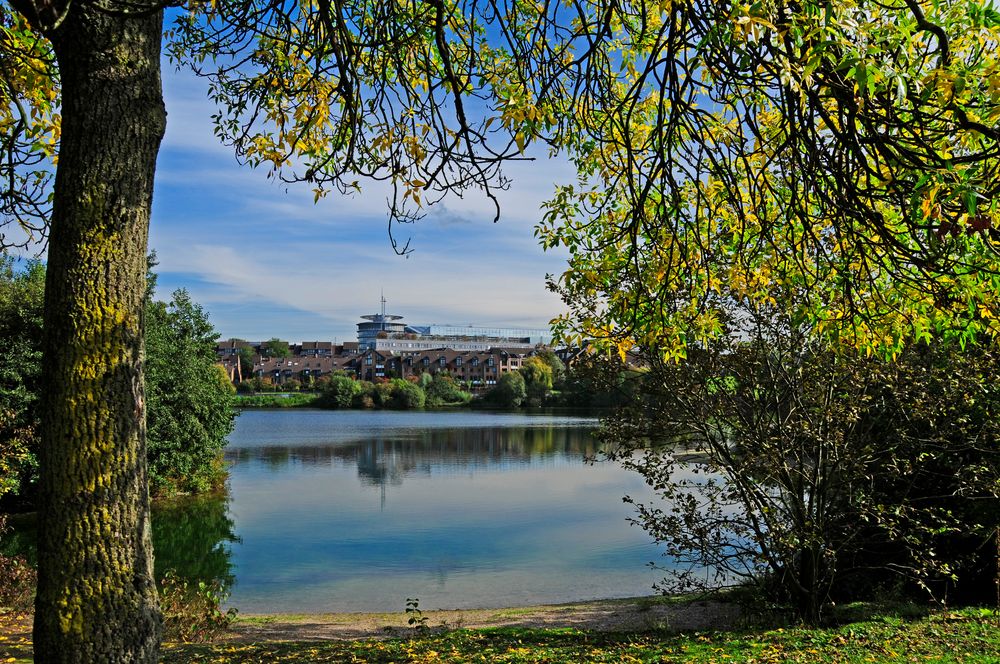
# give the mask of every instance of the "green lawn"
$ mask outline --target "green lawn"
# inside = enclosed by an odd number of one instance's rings
[[[548,662],[707,662],[735,662],[748,663],[785,662],[821,663],[832,662],[1000,662],[1000,621],[992,611],[965,608],[913,619],[885,616],[825,629],[788,628],[677,634],[657,632],[607,634],[566,629],[494,629],[458,630],[436,634],[413,634],[411,638],[382,640],[318,642],[221,643],[209,645],[166,644],[162,661],[168,664],[285,663],[366,662]],[[25,635],[31,623],[22,618],[17,625],[0,621],[0,662],[31,662],[30,642]]]
[[[709,662],[1000,662],[1000,623],[994,613],[976,609],[940,613],[913,620],[889,616],[825,629],[790,628],[737,632],[605,634],[565,629],[510,629],[457,630],[446,633],[380,641],[330,642],[282,642],[258,644],[172,645],[165,647],[164,663],[285,662],[298,663],[317,662]]]
[[[283,408],[306,407],[314,407],[320,395],[316,393],[307,393],[277,394],[262,393],[253,395],[236,395],[236,408]]]

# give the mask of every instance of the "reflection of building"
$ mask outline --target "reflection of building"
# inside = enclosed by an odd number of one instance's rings
[[[234,447],[226,450],[226,461],[235,464],[253,462],[278,467],[294,462],[307,467],[329,466],[335,459],[355,464],[359,477],[368,485],[401,484],[407,477],[419,474],[467,474],[475,470],[499,467],[523,466],[542,459],[568,458],[582,460],[597,453],[597,446],[588,426],[567,427],[563,426],[495,427],[482,427],[430,429],[420,432],[386,431],[378,433],[359,432],[325,444],[288,446]]]

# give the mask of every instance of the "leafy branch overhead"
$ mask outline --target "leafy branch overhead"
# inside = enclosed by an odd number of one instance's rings
[[[28,246],[43,239],[51,207],[51,184],[60,134],[59,95],[60,87],[50,43],[32,31],[23,15],[0,10],[0,249]]]
[[[993,330],[996,259],[1000,77],[996,54],[999,16],[989,3],[900,0],[875,5],[854,0],[738,3],[649,1],[584,3],[434,0],[415,2],[237,0],[187,3],[166,33],[172,60],[207,78],[218,109],[214,130],[245,161],[284,181],[310,183],[316,198],[359,190],[366,178],[390,183],[390,221],[411,221],[449,192],[483,191],[500,211],[495,192],[509,185],[500,168],[539,141],[575,160],[582,181],[554,193],[538,231],[544,246],[568,246],[575,258],[560,282],[570,291],[602,295],[578,331],[606,337],[610,320],[621,342],[655,343],[673,353],[719,327],[710,302],[733,295],[768,302],[772,283],[791,283],[816,295],[799,314],[823,330],[850,327],[860,343],[891,348],[906,336],[923,336],[958,321],[965,334]],[[45,137],[39,145],[18,144],[19,158],[52,158],[59,117],[51,112],[57,83],[35,89],[8,72],[8,87],[40,125],[23,136]],[[5,72],[32,70],[52,74],[47,45],[10,16],[5,21]],[[8,178],[6,199],[40,213],[45,196],[28,195]],[[7,159],[7,174],[30,180],[17,158]],[[45,170],[36,169],[34,194],[44,194]],[[17,103],[3,107],[15,127]]]
[[[611,12],[603,69],[587,71],[579,84],[591,100],[577,116],[578,132],[565,136],[582,174],[579,185],[557,190],[537,231],[545,247],[566,246],[574,257],[557,284],[577,306],[577,319],[560,320],[568,338],[594,336],[624,350],[634,345],[660,349],[669,357],[683,356],[688,343],[719,333],[719,310],[735,298],[767,305],[797,292],[795,320],[866,347],[897,353],[903,340],[951,330],[963,338],[997,331],[998,156],[1000,85],[997,55],[1000,17],[989,3],[898,0],[890,3],[840,2],[677,2],[637,4]]]
[[[286,182],[304,181],[312,184],[317,200],[332,191],[343,193],[359,190],[359,177],[390,182],[390,219],[405,222],[420,218],[420,209],[441,199],[447,193],[479,188],[493,201],[499,219],[499,206],[494,191],[508,187],[500,169],[504,161],[522,159],[526,144],[546,126],[552,110],[540,110],[525,97],[526,86],[512,51],[521,46],[533,12],[509,11],[490,3],[416,2],[332,2],[321,0],[295,3],[245,0],[194,5],[167,32],[171,56],[211,81],[210,93],[221,109],[214,118],[216,134],[250,164],[269,168],[269,174]],[[500,21],[509,29],[498,32]]]

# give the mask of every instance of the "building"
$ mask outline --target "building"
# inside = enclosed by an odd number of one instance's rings
[[[337,371],[345,371],[359,379],[372,381],[394,377],[407,378],[426,372],[446,372],[457,380],[467,382],[476,390],[495,385],[500,375],[520,368],[524,358],[533,353],[539,346],[552,343],[550,330],[530,328],[441,325],[411,326],[402,321],[402,316],[387,314],[383,296],[381,312],[361,317],[363,321],[357,324],[358,341],[339,344],[328,341],[307,341],[289,345],[290,356],[285,358],[270,357],[266,350],[267,342],[251,342],[235,339],[219,342],[216,348],[218,361],[234,383],[254,377],[265,379],[274,384],[280,384],[293,379],[306,385]],[[241,373],[238,358],[240,351],[249,348],[253,354],[253,374]]]
[[[310,342],[302,342],[293,349],[293,354],[303,357],[311,357],[315,358],[324,357],[333,357],[335,353],[335,347],[333,343],[328,341],[324,342],[320,341],[312,341]]]
[[[246,348],[254,349],[254,344],[240,339],[228,339],[230,340],[216,342],[216,353],[219,358],[234,357],[238,355],[241,349]]]
[[[522,350],[529,350],[541,345],[549,345],[553,339],[549,329],[531,328],[442,325],[434,324],[422,326],[408,325],[402,322],[402,316],[385,314],[386,301],[383,296],[381,313],[362,316],[363,322],[357,324],[358,344],[362,350],[376,350],[381,352],[400,353],[426,351],[442,348],[459,351],[487,351],[498,347]]]
[[[393,378],[410,378],[425,373],[433,374],[446,373],[456,380],[467,382],[473,391],[492,387],[504,373],[519,370],[531,351],[520,353],[507,350],[475,351],[460,351],[452,349],[441,348],[423,352],[404,352],[399,354],[369,348],[355,359],[355,374],[358,379],[371,381]]]
[[[254,367],[254,376],[267,380],[273,384],[278,385],[294,379],[305,385],[328,376],[337,371],[345,371],[354,372],[356,357],[324,357],[292,356],[287,358],[259,358]]]
[[[417,332],[422,336],[427,337],[462,339],[469,339],[478,338],[498,340],[503,339],[514,339],[533,345],[550,345],[552,341],[552,332],[548,329],[511,327],[465,326],[432,324],[427,326],[413,326],[409,328]]]

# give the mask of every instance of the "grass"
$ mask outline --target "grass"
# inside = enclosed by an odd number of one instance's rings
[[[757,663],[787,662],[818,663],[917,662],[991,663],[1000,661],[1000,620],[994,612],[983,609],[961,609],[910,618],[912,612],[888,613],[828,628],[795,627],[673,634],[662,630],[633,633],[603,633],[566,629],[532,629],[510,628],[460,630],[414,635],[410,638],[359,641],[238,643],[230,642],[202,645],[166,644],[161,659],[166,664],[224,664],[229,662],[295,664],[338,662],[451,662],[504,663],[650,662]],[[30,643],[0,631],[0,662],[30,662]]]
[[[281,408],[304,407],[314,407],[320,395],[316,393],[281,393],[275,394],[259,393],[252,395],[236,395],[236,404],[237,408]]]
[[[673,634],[662,631],[608,634],[566,629],[519,629],[513,628],[466,630],[380,641],[303,642],[167,646],[163,662],[178,664],[237,661],[289,663],[324,662],[479,662],[484,663],[573,662],[817,662],[1000,662],[1000,623],[993,612],[972,609],[940,613],[913,620],[889,615],[829,628],[813,629],[800,627],[759,630]]]

